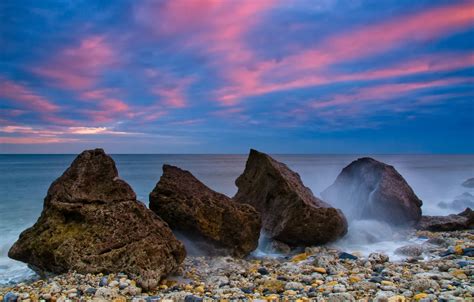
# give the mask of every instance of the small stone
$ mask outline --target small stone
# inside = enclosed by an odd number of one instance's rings
[[[417,301],[425,298],[428,297],[428,294],[424,293],[421,293],[417,294],[412,298]]]
[[[13,293],[14,292],[7,292],[3,298],[3,301],[6,302],[16,302],[18,298],[18,295]]]
[[[416,292],[423,292],[429,290],[430,288],[434,289],[438,289],[439,288],[439,284],[435,281],[430,279],[422,278],[414,280],[411,283],[411,290],[415,291]]]
[[[405,296],[401,295],[395,295],[397,296],[393,296],[388,298],[388,302],[405,302],[406,300]]]
[[[202,298],[195,296],[191,295],[187,295],[184,300],[186,302],[202,302],[203,300]]]
[[[264,267],[260,267],[258,270],[258,274],[259,273],[262,275],[267,275],[269,274],[268,270]]]
[[[308,257],[309,256],[305,253],[301,253],[301,254],[296,255],[293,257],[292,257],[291,261],[294,262],[299,262],[307,259]]]
[[[203,286],[199,286],[194,289],[194,290],[199,293],[204,293],[205,291]]]
[[[296,295],[297,293],[296,291],[292,290],[286,290],[283,294],[285,295],[292,296]]]
[[[339,255],[339,259],[343,259],[356,260],[358,259],[358,257],[351,254],[345,252],[341,252]]]
[[[360,282],[361,280],[362,279],[356,276],[350,276],[349,278],[349,282],[354,283]]]
[[[423,254],[424,250],[422,245],[416,244],[411,244],[409,245],[403,246],[397,249],[396,249],[394,253],[398,255],[401,255],[413,257],[417,257]]]
[[[304,288],[303,284],[302,284],[298,282],[289,282],[285,285],[285,289],[290,290],[300,290]]]
[[[370,253],[368,257],[369,261],[374,262],[380,264],[381,264],[385,263],[389,261],[389,256],[386,255],[382,253]]]
[[[108,279],[107,277],[103,277],[100,279],[99,286],[99,287],[103,287],[108,285]]]
[[[314,267],[314,271],[322,274],[326,274],[326,272],[327,272],[325,268],[320,267],[316,267],[315,269]]]
[[[377,283],[380,283],[384,280],[380,277],[376,276],[371,278],[370,277],[369,282]]]
[[[84,293],[87,295],[95,295],[96,291],[96,288],[90,287],[86,289]]]

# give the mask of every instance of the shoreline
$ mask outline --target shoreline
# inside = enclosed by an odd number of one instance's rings
[[[424,243],[407,246],[402,252],[408,255],[406,260],[393,262],[382,254],[373,253],[368,257],[357,257],[357,252],[338,250],[326,247],[310,247],[300,254],[278,258],[267,257],[239,259],[226,256],[209,257],[199,256],[189,256],[173,275],[162,280],[158,290],[145,292],[136,286],[136,282],[124,274],[97,275],[89,274],[85,275],[70,273],[13,285],[0,286],[0,298],[15,295],[22,301],[90,301],[183,301],[191,302],[224,300],[231,301],[331,301],[366,301],[370,299],[377,301],[464,301],[474,298],[473,274],[474,270],[474,261],[472,249],[474,245],[474,230],[441,232],[416,231],[411,236],[429,239]],[[419,256],[420,248],[424,257]]]

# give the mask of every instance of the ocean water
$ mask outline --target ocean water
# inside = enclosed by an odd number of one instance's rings
[[[0,284],[20,281],[35,274],[24,264],[7,258],[8,250],[18,237],[22,230],[34,224],[42,209],[44,197],[50,184],[69,166],[75,155],[0,155]],[[161,166],[165,163],[176,165],[191,172],[212,189],[233,197],[237,190],[233,182],[244,170],[247,155],[112,155],[117,164],[120,176],[131,185],[137,194],[138,199],[148,205],[148,193],[153,189],[161,174]],[[474,194],[474,190],[462,187],[460,183],[474,176],[474,155],[375,155],[374,158],[394,166],[412,187],[420,199],[424,201],[423,213],[429,215],[444,215],[456,212],[437,207],[439,201],[449,201],[466,191]],[[343,167],[363,155],[273,155],[276,159],[285,163],[292,169],[300,174],[305,185],[312,189],[316,196],[333,182]],[[383,251],[392,256],[394,249],[407,242],[383,223],[372,221],[350,221],[348,236],[333,244],[346,250],[367,253],[374,251]]]

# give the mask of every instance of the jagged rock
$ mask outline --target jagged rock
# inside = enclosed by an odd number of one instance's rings
[[[265,154],[252,149],[247,160],[245,171],[236,180],[238,191],[234,198],[237,202],[251,204],[262,214],[262,224],[265,234],[271,238],[293,246],[299,246],[323,244],[341,238],[347,231],[347,222],[341,211],[332,207],[314,196],[309,188],[304,186],[298,174],[292,171],[284,164],[277,161]]]
[[[423,216],[415,228],[422,230],[426,230],[434,232],[443,232],[470,229],[474,228],[474,211],[467,207],[464,211],[458,214],[453,214],[445,216]]]
[[[468,179],[462,183],[462,186],[469,188],[474,188],[474,178],[470,178]]]
[[[413,225],[420,219],[422,202],[415,194],[412,189],[394,167],[370,158],[361,158],[346,166],[338,176],[335,182],[322,193],[323,198],[335,206],[342,208],[344,212],[348,217],[356,219],[374,219],[386,222],[393,225]]]
[[[53,182],[44,201],[44,208],[37,222],[30,228],[24,231],[9,252],[9,257],[25,262],[39,272],[62,273],[75,270],[80,273],[116,273],[123,272],[135,277],[143,288],[155,288],[162,277],[175,270],[185,257],[184,245],[175,238],[167,224],[136,199],[136,195],[128,184],[119,178],[114,161],[101,149],[83,151],[73,162],[63,175]]]
[[[169,224],[171,228],[189,237],[202,239],[208,243],[207,252],[213,254],[231,254],[241,258],[257,248],[261,225],[260,215],[253,207],[235,202],[228,197],[212,190],[197,179],[189,172],[170,165],[163,165],[163,174],[149,197],[150,201],[149,207]]]

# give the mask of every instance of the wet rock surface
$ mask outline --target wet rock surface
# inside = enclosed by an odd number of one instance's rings
[[[469,207],[462,212],[458,214],[453,214],[445,216],[423,216],[419,222],[416,227],[421,230],[427,230],[436,232],[453,231],[459,230],[470,229],[474,228],[474,213]]]
[[[127,183],[120,179],[114,161],[101,149],[85,151],[79,155],[61,177],[54,181],[48,191],[40,218],[32,227],[24,231],[9,252],[9,257],[27,263],[38,272],[64,273],[70,271],[85,273],[103,273],[124,272],[137,277],[137,281],[144,288],[155,287],[160,279],[176,269],[186,256],[183,244],[176,239],[167,224],[136,199],[136,195]]]
[[[251,204],[262,215],[262,226],[265,233],[271,238],[293,246],[323,244],[341,238],[347,231],[347,222],[341,211],[332,207],[323,201],[315,197],[309,188],[305,187],[298,174],[289,169],[286,165],[275,160],[268,155],[251,149],[244,172],[236,181],[238,191],[234,198],[236,202]]]
[[[342,170],[333,184],[322,192],[322,197],[332,204],[343,209],[351,218],[360,219],[374,219],[386,222],[395,225],[414,225],[421,217],[421,210],[422,202],[416,195],[412,189],[401,175],[396,171],[394,167],[383,163],[371,158],[366,157],[354,161]]]
[[[208,242],[201,248],[210,254],[229,254],[239,257],[245,256],[257,248],[261,225],[260,215],[252,206],[235,202],[230,198],[212,190],[197,179],[189,172],[170,165],[163,165],[163,175],[150,195],[150,208],[168,223],[172,229],[192,238],[194,245],[199,239]]]
[[[474,296],[473,278],[474,266],[473,255],[468,252],[474,248],[474,232],[466,231],[434,233],[426,231],[420,231],[409,235],[416,239],[424,238],[425,260],[414,260],[410,258],[400,261],[393,261],[383,254],[374,253],[369,256],[360,256],[356,259],[340,259],[339,255],[344,251],[328,247],[310,247],[300,254],[271,258],[266,257],[242,259],[227,257],[187,257],[175,274],[161,281],[156,290],[143,290],[128,274],[82,274],[70,273],[28,283],[23,283],[0,288],[0,296],[20,297],[20,301],[43,299],[50,301],[80,300],[109,301],[215,301],[223,299],[240,301],[309,301],[381,301],[471,301]],[[351,254],[358,254],[358,251],[345,251]],[[445,243],[441,246],[435,243]]]

